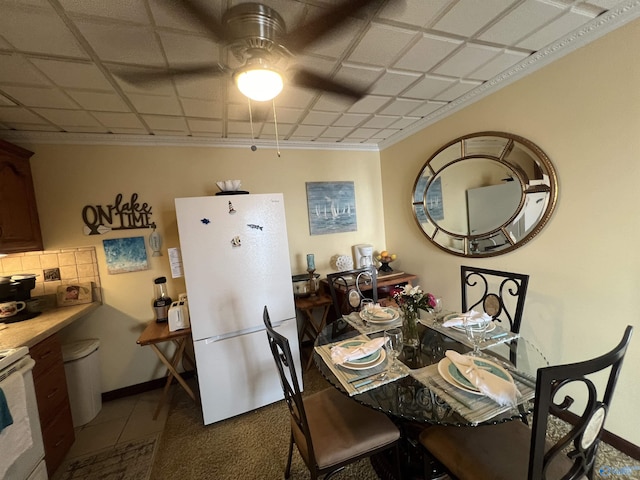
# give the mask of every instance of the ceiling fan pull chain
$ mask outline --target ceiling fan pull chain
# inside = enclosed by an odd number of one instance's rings
[[[277,151],[277,155],[280,159],[281,156],[279,146],[278,133],[277,122],[275,104],[275,99],[272,99],[273,111],[275,129],[276,143]]]

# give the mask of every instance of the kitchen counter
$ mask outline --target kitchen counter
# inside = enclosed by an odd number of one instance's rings
[[[50,336],[56,333],[73,322],[97,309],[101,305],[100,301],[87,304],[60,307],[45,311],[35,318],[16,323],[0,324],[0,349],[15,348],[21,346],[26,346],[30,348]]]

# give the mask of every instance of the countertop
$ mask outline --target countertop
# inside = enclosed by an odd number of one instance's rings
[[[45,311],[35,318],[19,322],[4,325],[0,325],[0,349],[15,348],[21,346],[26,346],[30,348],[55,333],[82,317],[97,309],[101,305],[100,301],[87,304],[60,307]]]

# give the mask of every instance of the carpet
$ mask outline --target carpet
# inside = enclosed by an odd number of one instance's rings
[[[55,480],[149,480],[151,470],[157,445],[158,435],[147,438],[123,443],[97,453],[74,459],[62,465],[55,475]]]

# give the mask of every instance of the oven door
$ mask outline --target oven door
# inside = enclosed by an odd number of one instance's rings
[[[8,407],[14,422],[0,431],[0,478],[23,480],[30,476],[43,460],[44,456],[44,450],[32,374],[32,369],[35,363],[29,356],[25,356],[17,362],[0,372],[0,387],[5,395]]]

